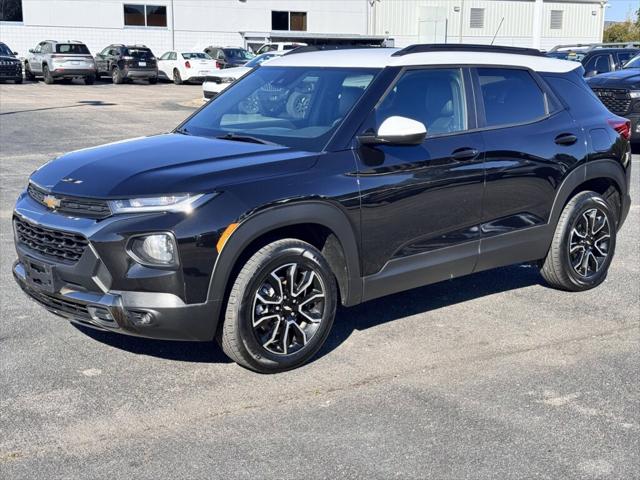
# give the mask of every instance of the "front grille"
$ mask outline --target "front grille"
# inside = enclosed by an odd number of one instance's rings
[[[66,263],[74,263],[78,261],[88,246],[88,242],[86,238],[78,234],[60,231],[32,224],[18,218],[14,218],[14,227],[18,243],[35,252],[49,258],[62,261]]]
[[[71,214],[75,216],[100,219],[105,218],[111,215],[111,211],[107,201],[54,194],[50,194],[44,190],[29,183],[28,190],[28,194],[35,200],[41,204],[51,208],[44,202],[47,196],[53,197],[60,202],[58,206],[54,210]]]
[[[619,115],[623,115],[628,112],[631,102],[628,94],[628,90],[624,89],[598,88],[593,88],[593,90],[605,106],[613,113]]]
[[[0,74],[7,75],[15,75],[21,73],[21,64],[17,62],[0,61]]]
[[[60,298],[49,294],[26,287],[22,289],[33,299],[46,308],[52,309],[62,314],[68,315],[77,318],[89,320],[91,319],[87,306],[78,302]]]

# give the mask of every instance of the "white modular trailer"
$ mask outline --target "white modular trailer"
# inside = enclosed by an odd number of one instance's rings
[[[337,42],[344,37],[347,41],[393,39],[386,45],[405,46],[412,43],[492,43],[517,46],[531,46],[547,49],[562,43],[585,43],[601,41],[604,9],[600,0],[388,0],[0,0],[0,39],[8,44],[22,56],[40,40],[83,40],[94,54],[111,43],[146,44],[158,55],[169,50],[201,50],[208,45],[231,46],[254,46],[271,41],[298,41],[312,44],[314,39]]]

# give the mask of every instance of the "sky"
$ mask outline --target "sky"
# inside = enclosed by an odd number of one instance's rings
[[[617,21],[626,20],[627,14],[630,12],[635,12],[640,6],[640,0],[608,0],[610,6],[606,10],[605,16],[606,20]]]

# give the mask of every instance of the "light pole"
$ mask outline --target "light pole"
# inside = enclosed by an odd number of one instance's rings
[[[171,0],[171,23],[172,43],[172,50],[175,50],[175,31],[174,12],[175,14],[174,5],[174,0]]]

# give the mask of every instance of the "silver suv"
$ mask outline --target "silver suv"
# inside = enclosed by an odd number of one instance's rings
[[[86,85],[90,85],[94,83],[96,76],[96,68],[94,60],[88,48],[84,43],[77,41],[68,41],[60,42],[52,40],[46,40],[39,43],[34,49],[30,49],[25,64],[25,77],[29,80],[35,80],[38,76],[42,76],[46,84],[52,84],[57,79],[70,80],[74,78],[83,78]]]

